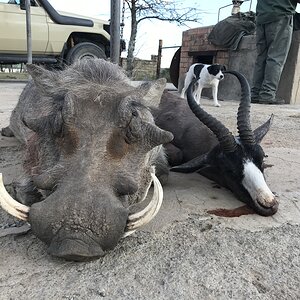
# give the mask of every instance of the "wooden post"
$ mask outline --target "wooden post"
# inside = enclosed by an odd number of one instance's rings
[[[160,75],[161,63],[162,49],[162,45],[163,43],[161,39],[159,41],[158,51],[157,62],[156,78],[157,79],[158,79]]]
[[[28,64],[32,64],[32,44],[31,27],[31,14],[30,10],[31,8],[30,4],[30,0],[25,0],[26,16],[26,24],[27,42],[27,62]]]
[[[111,0],[111,8],[110,29],[110,58],[111,62],[118,64],[119,64],[120,54],[120,4],[120,0]]]

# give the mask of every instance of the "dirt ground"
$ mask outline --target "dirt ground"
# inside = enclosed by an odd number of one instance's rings
[[[82,263],[69,262],[49,256],[45,245],[30,232],[20,235],[5,235],[7,226],[16,221],[0,209],[0,299],[110,299],[114,300],[121,299],[206,299],[300,299],[300,133],[300,106],[285,105],[281,106],[262,105],[256,104],[251,107],[252,124],[253,130],[274,113],[274,120],[272,128],[262,143],[264,150],[268,155],[267,164],[271,165],[266,170],[266,180],[272,191],[276,193],[280,202],[279,210],[273,217],[263,217],[253,214],[244,215],[232,218],[217,216],[208,211],[221,208],[232,209],[244,206],[228,191],[219,187],[197,174],[171,174],[169,182],[165,189],[164,203],[157,217],[144,229],[121,241],[118,246],[104,257],[95,261]],[[14,138],[0,137],[0,171],[4,177],[4,181],[7,186],[21,173],[22,148]],[[24,86],[23,83],[0,82],[0,128],[9,125],[9,116]],[[235,133],[237,102],[233,101],[221,102],[222,108],[213,108],[211,100],[203,100],[203,106],[211,113],[222,121]]]

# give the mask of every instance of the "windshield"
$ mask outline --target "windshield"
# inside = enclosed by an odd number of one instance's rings
[[[13,4],[21,5],[20,4],[20,0],[0,0],[0,3]],[[34,0],[30,0],[31,6],[37,6],[37,4]]]

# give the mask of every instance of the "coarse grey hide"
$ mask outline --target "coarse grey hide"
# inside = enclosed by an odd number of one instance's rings
[[[33,79],[27,84],[11,117],[10,128],[14,134],[26,147],[26,157],[24,163],[24,176],[16,184],[16,199],[30,207],[28,220],[35,235],[49,245],[48,252],[52,255],[72,260],[82,260],[98,258],[104,254],[106,250],[114,248],[127,229],[130,216],[130,206],[145,199],[155,169],[159,178],[166,181],[168,174],[168,167],[162,144],[172,141],[173,135],[155,125],[150,109],[158,107],[166,82],[163,78],[150,85],[133,88],[123,70],[116,65],[100,59],[81,60],[61,71],[51,71],[35,65],[28,65],[27,68]]]

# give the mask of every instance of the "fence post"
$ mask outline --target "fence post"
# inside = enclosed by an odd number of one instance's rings
[[[111,62],[118,64],[121,62],[119,62],[120,56],[120,0],[111,0],[111,7],[110,32],[110,58]]]
[[[162,49],[162,45],[163,43],[161,39],[159,41],[158,51],[157,60],[156,78],[157,79],[158,79],[160,75],[161,63]]]
[[[32,64],[32,44],[31,27],[31,13],[30,11],[31,7],[30,0],[25,0],[26,16],[26,24],[27,42],[27,62],[28,64]]]

